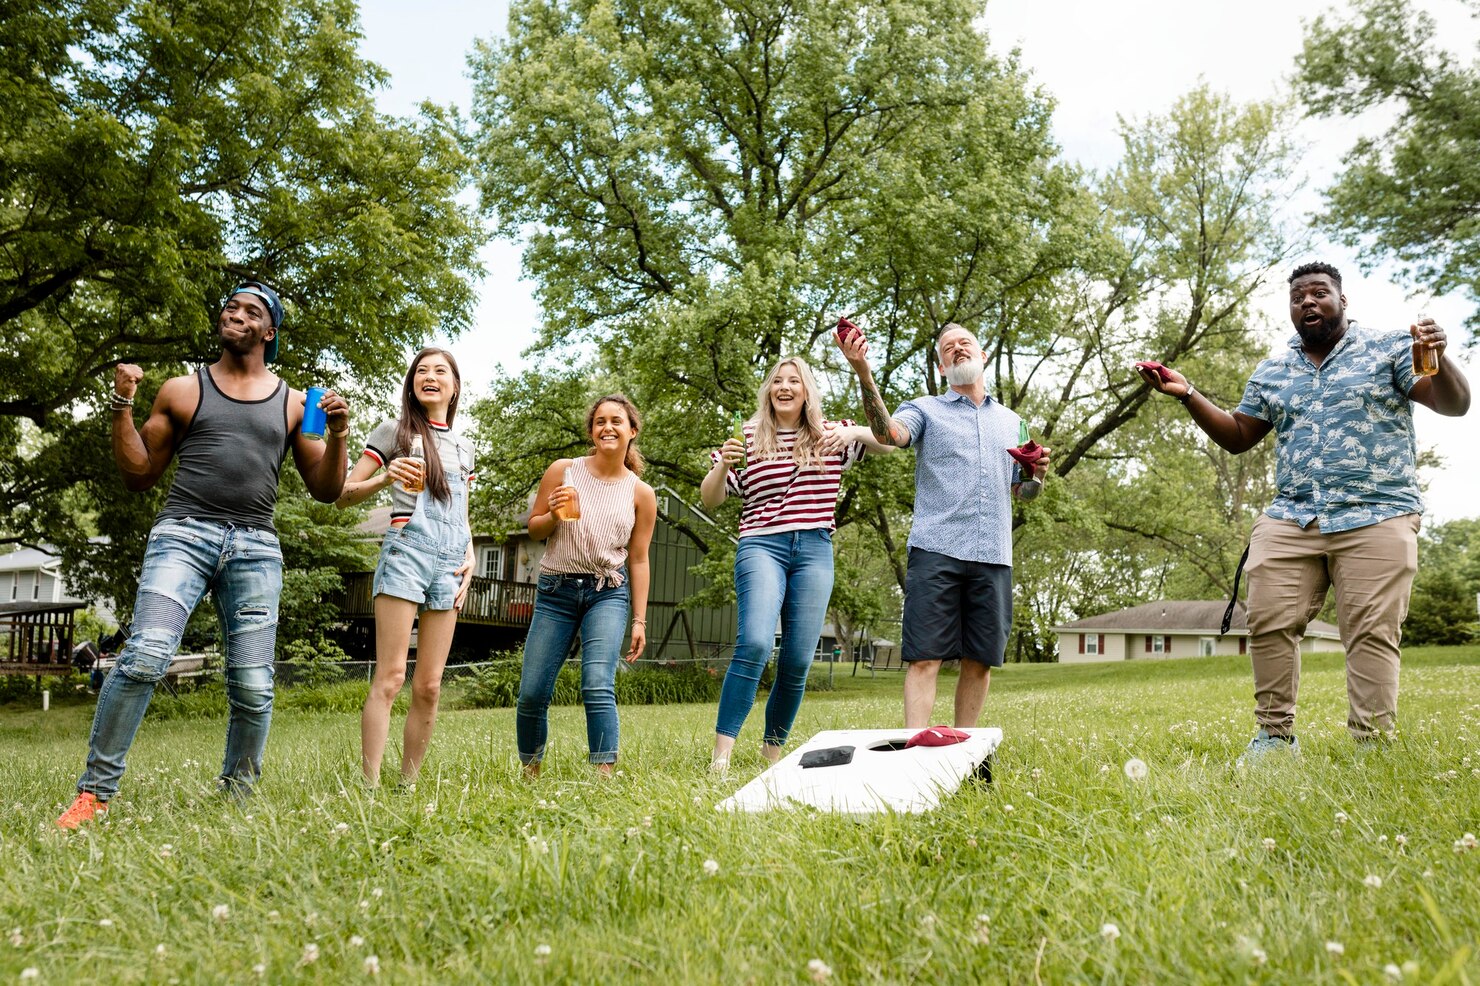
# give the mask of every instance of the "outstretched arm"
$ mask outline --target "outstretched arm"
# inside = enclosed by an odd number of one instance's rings
[[[1137,370],[1145,381],[1156,391],[1176,398],[1186,406],[1194,423],[1226,451],[1236,454],[1249,450],[1265,437],[1272,428],[1271,423],[1237,411],[1230,413],[1220,408],[1193,388],[1184,376],[1169,368],[1164,368],[1167,376],[1164,380],[1154,369],[1138,366]]]
[[[909,430],[890,416],[880,393],[873,379],[866,359],[867,343],[861,330],[849,334],[846,340],[839,340],[838,344],[848,362],[858,377],[861,389],[863,414],[875,439],[880,445],[901,448],[909,446],[911,438]]]

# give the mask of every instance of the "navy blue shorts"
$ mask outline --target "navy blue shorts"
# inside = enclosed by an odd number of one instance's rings
[[[1012,566],[962,560],[911,546],[909,550],[903,618],[901,656],[902,661],[968,659],[990,667],[1001,667],[1012,622]]]

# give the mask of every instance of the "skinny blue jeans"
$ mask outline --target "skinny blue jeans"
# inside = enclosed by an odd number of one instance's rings
[[[516,713],[516,737],[520,761],[526,765],[542,761],[548,735],[548,708],[554,693],[557,675],[579,630],[581,645],[581,691],[587,726],[589,759],[592,764],[617,762],[619,735],[614,683],[626,629],[630,592],[624,572],[622,585],[597,588],[594,574],[539,574],[535,604],[525,645]]]
[[[99,693],[85,767],[77,788],[106,800],[116,794],[130,748],[158,682],[164,678],[181,641],[186,622],[207,591],[211,592],[219,617],[224,653],[229,716],[225,753],[220,778],[223,788],[247,794],[259,778],[273,708],[275,644],[283,562],[278,538],[271,531],[187,518],[159,520],[152,529],[141,570],[130,635]]]
[[[740,538],[735,560],[735,582],[739,615],[736,648],[723,683],[718,709],[716,733],[736,738],[755,701],[761,674],[771,654],[779,617],[781,637],[776,678],[766,705],[763,743],[784,745],[802,700],[809,671],[825,619],[834,580],[832,533],[824,528]]]

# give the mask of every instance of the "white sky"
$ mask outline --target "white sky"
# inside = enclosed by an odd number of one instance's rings
[[[1055,133],[1066,155],[1094,169],[1111,168],[1120,153],[1117,114],[1131,120],[1162,111],[1201,79],[1243,101],[1276,96],[1290,73],[1303,38],[1302,23],[1335,6],[1323,0],[1243,0],[1239,3],[1189,3],[1184,0],[990,0],[985,22],[993,48],[1003,53],[1016,46],[1037,82],[1056,98]],[[364,54],[390,71],[391,85],[379,98],[383,110],[404,115],[423,99],[468,109],[472,100],[465,59],[474,39],[503,33],[507,22],[506,1],[421,0],[412,15],[402,0],[363,0]],[[483,251],[486,273],[474,330],[455,342],[470,394],[487,388],[498,366],[517,367],[520,351],[532,341],[539,316],[530,284],[520,280],[519,248],[501,241]],[[1404,326],[1421,308],[1458,336],[1471,307],[1461,298],[1416,298],[1382,270],[1364,276],[1349,252],[1313,234],[1301,257],[1322,258],[1342,268],[1351,317],[1373,326]],[[1427,471],[1429,517],[1444,520],[1480,515],[1474,492],[1480,488],[1480,458],[1474,450],[1475,418],[1447,419],[1417,408],[1420,445],[1437,448],[1447,461],[1441,469]],[[1303,121],[1296,130],[1310,189],[1292,207],[1301,213],[1313,210],[1320,203],[1315,191],[1327,184],[1357,132],[1348,121]],[[1416,0],[1440,25],[1439,37],[1452,49],[1473,60],[1480,24],[1459,0]],[[1270,340],[1284,340],[1290,333],[1282,279],[1274,279],[1263,300]],[[1462,361],[1474,387],[1480,366],[1469,350],[1455,343],[1450,353]]]

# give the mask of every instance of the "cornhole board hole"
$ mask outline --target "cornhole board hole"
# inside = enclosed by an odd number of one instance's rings
[[[828,730],[819,733],[718,805],[717,810],[754,812],[808,806],[825,811],[856,814],[884,812],[921,813],[937,808],[942,799],[955,792],[965,778],[975,774],[990,782],[993,755],[1004,735],[998,727],[965,729],[970,738],[947,746],[904,746],[917,729]],[[854,748],[850,762],[831,766],[803,767],[802,760],[810,753],[850,746]],[[828,754],[816,754],[808,760],[828,759]]]

